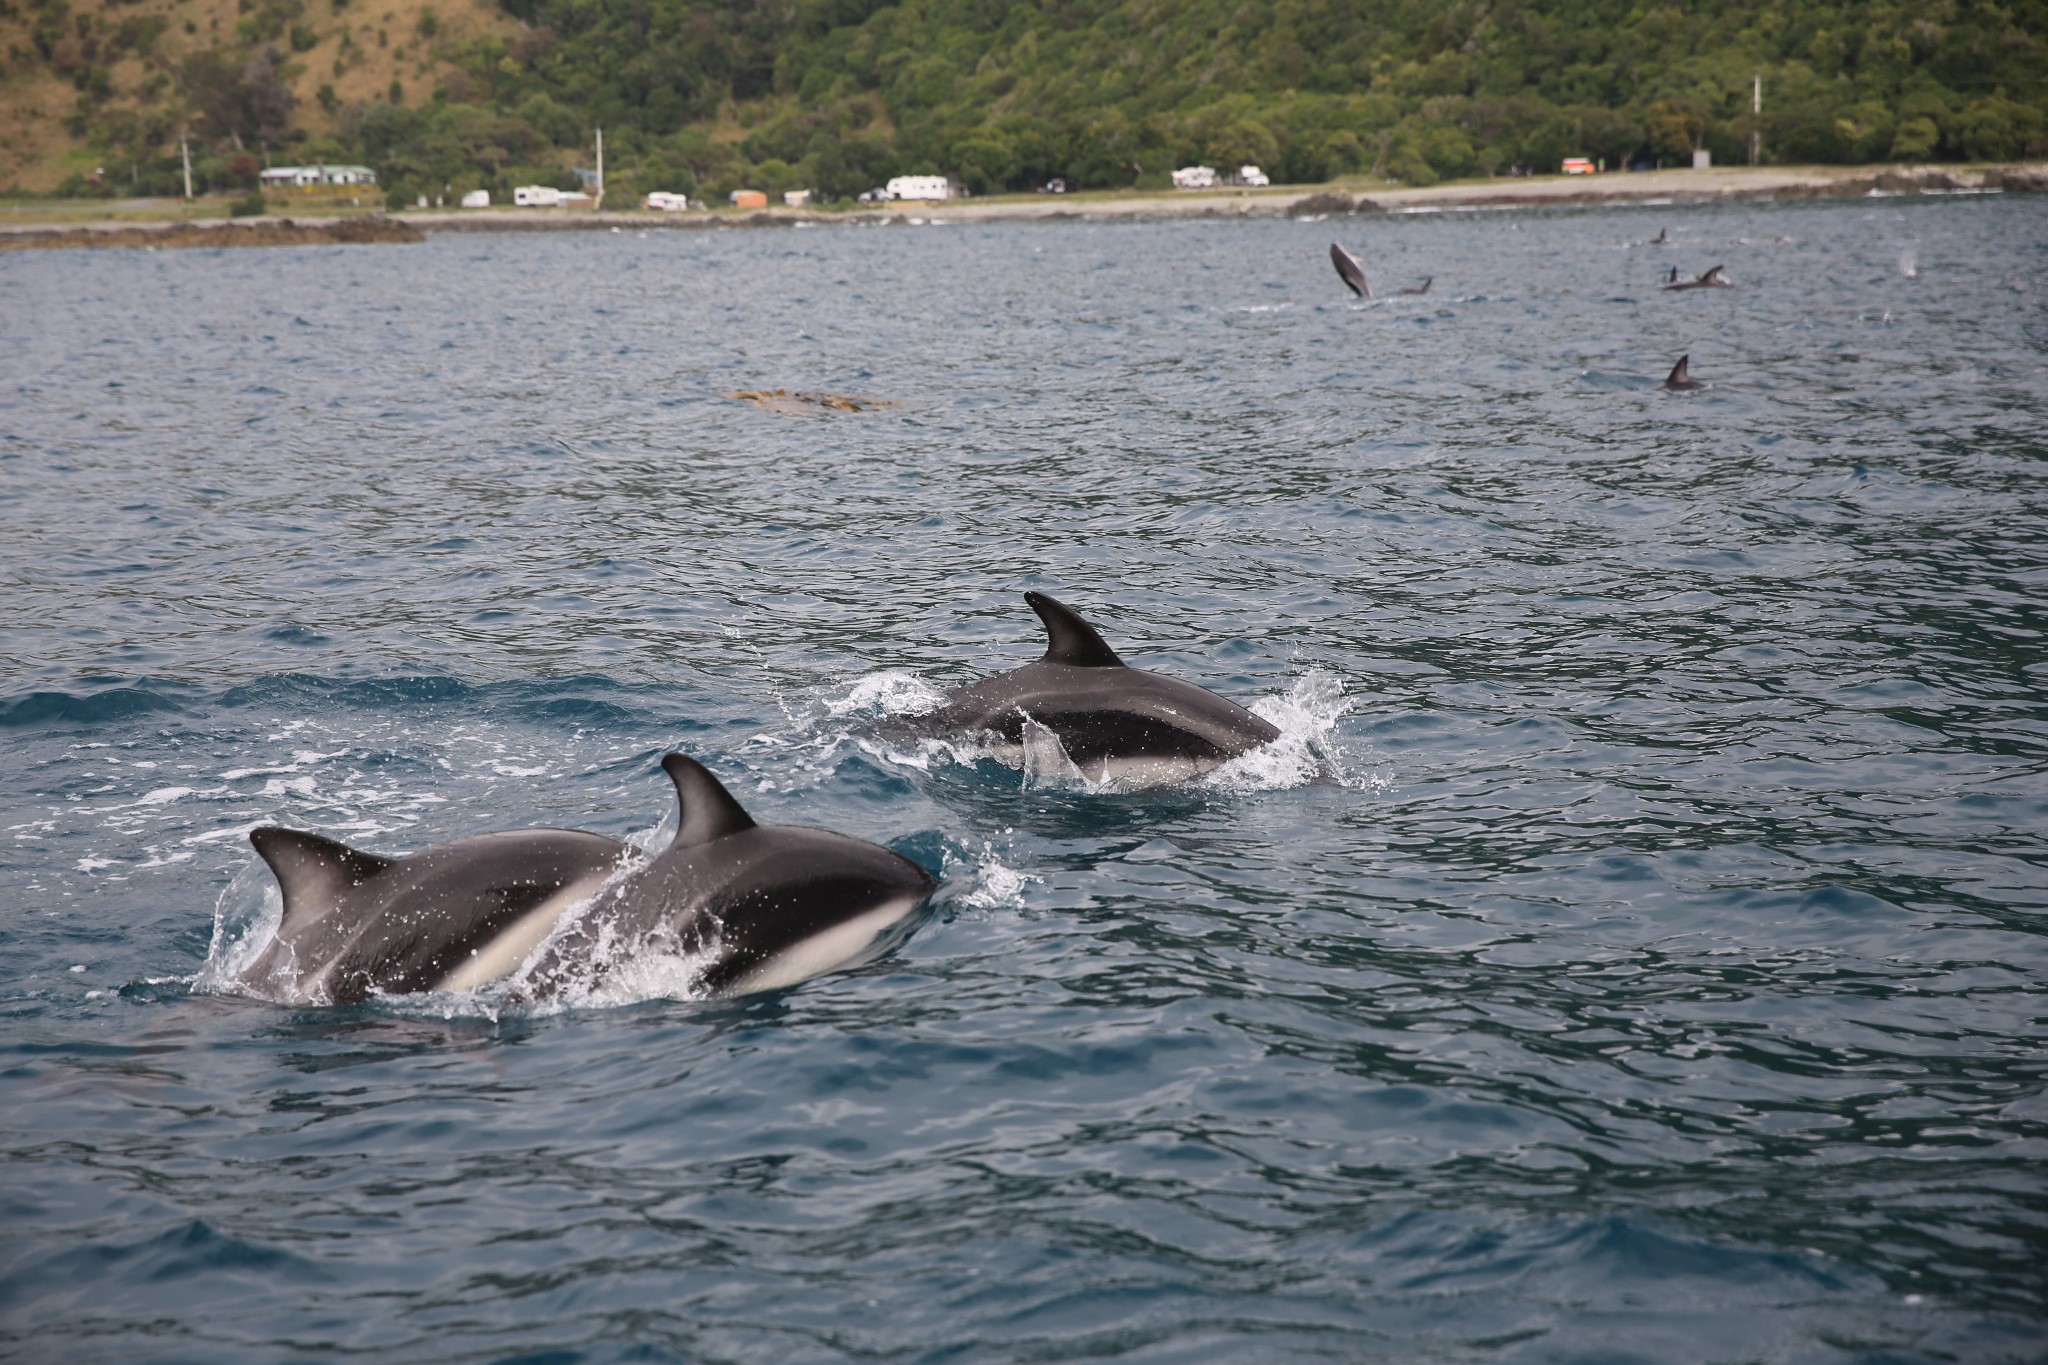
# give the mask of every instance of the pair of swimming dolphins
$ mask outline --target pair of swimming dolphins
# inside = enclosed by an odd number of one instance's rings
[[[273,939],[237,979],[260,993],[297,1003],[354,1003],[373,994],[475,989],[505,981],[526,998],[549,999],[600,988],[614,967],[658,953],[689,964],[697,990],[717,996],[772,989],[865,960],[937,887],[925,869],[884,847],[818,828],[758,825],[703,764],[678,752],[661,760],[680,804],[679,828],[668,846],[650,858],[629,845],[589,832],[546,829],[495,832],[444,842],[397,859],[364,852],[312,833],[263,826],[248,836],[281,885],[282,917]],[[1033,726],[1052,732],[1076,767],[1095,781],[1184,781],[1280,737],[1276,726],[1194,684],[1127,666],[1084,619],[1049,595],[1024,594],[1048,633],[1048,650],[1032,664],[961,687],[916,724],[925,733],[984,737],[998,758],[1020,763]]]

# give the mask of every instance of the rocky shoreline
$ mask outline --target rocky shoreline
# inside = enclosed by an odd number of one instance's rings
[[[0,229],[0,250],[51,248],[142,248],[155,249],[424,242],[425,234],[412,224],[382,214],[301,222],[290,219],[258,218],[209,222],[177,222],[157,224],[101,224]]]
[[[555,209],[409,212],[403,218],[375,215],[307,221],[262,218],[208,223],[0,227],[0,250],[42,247],[219,247],[422,241],[430,233],[739,228],[1022,220],[1133,220],[1179,218],[1288,217],[1523,208],[1550,208],[1844,198],[1894,195],[2048,191],[2048,165],[1973,169],[1928,167],[1852,168],[1736,168],[1494,180],[1420,188],[1376,187],[1355,196],[1340,188],[1236,190],[1098,196],[968,199],[848,211],[805,209],[592,212]]]

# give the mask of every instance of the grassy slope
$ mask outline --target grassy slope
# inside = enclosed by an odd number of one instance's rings
[[[454,68],[437,55],[488,34],[512,37],[521,27],[492,0],[432,0],[437,32],[430,42],[419,37],[420,0],[352,0],[337,9],[331,0],[305,0],[297,22],[319,38],[307,52],[291,52],[288,41],[276,43],[297,103],[293,122],[314,136],[333,132],[345,107],[386,98],[394,78],[403,84],[408,102],[423,101]],[[94,156],[83,139],[65,128],[80,99],[72,80],[41,59],[25,63],[9,58],[0,69],[0,186],[46,193],[71,173],[94,169]],[[160,72],[174,80],[181,60],[196,49],[228,44],[243,17],[242,0],[84,0],[74,8],[91,16],[96,32],[131,18],[165,17],[169,22],[147,55],[126,51],[109,68],[112,110],[159,111],[175,98],[175,84],[151,100],[144,88]],[[37,14],[24,0],[0,6],[0,53],[31,50]],[[329,114],[315,98],[322,84],[333,86],[336,114]],[[273,149],[273,161],[290,164],[289,149]]]

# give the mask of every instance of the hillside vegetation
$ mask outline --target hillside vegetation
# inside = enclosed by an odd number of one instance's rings
[[[1058,176],[1076,187],[1163,186],[1173,165],[1258,163],[1278,181],[1313,182],[1366,173],[1423,185],[1441,178],[1553,170],[1565,155],[1597,156],[1613,166],[1712,152],[1717,163],[1746,162],[1754,130],[1767,163],[2002,160],[2048,151],[2048,0],[1705,1],[1687,5],[1605,0],[1183,0],[759,0],[755,4],[684,0],[198,0],[0,0],[0,185],[81,194],[175,193],[178,131],[190,128],[204,186],[223,189],[253,177],[256,160],[366,162],[392,200],[538,180],[569,186],[598,126],[605,130],[611,202],[655,187],[714,196],[741,185],[850,195],[900,173],[949,173],[977,192],[1031,188]],[[1751,117],[1752,77],[1761,74],[1765,112]]]

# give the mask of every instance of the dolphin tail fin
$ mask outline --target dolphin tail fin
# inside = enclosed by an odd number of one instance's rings
[[[282,931],[322,914],[347,890],[366,881],[393,865],[396,860],[358,850],[319,835],[280,827],[258,827],[248,834],[251,844],[270,867],[279,884],[283,900]]]
[[[1679,387],[1689,381],[1689,353],[1680,357],[1668,375],[1663,387],[1670,389]]]
[[[674,784],[680,806],[679,827],[670,847],[687,847],[705,843],[755,827],[755,822],[736,800],[702,764],[682,753],[670,753],[662,759],[662,766]]]
[[[1042,621],[1048,634],[1048,648],[1043,658],[1046,662],[1085,667],[1121,667],[1123,662],[1091,625],[1068,607],[1042,593],[1026,592],[1025,599]]]

